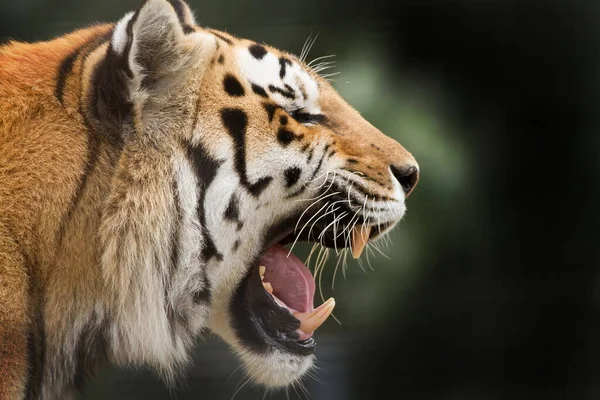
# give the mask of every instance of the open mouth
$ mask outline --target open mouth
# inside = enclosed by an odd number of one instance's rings
[[[232,305],[235,326],[239,337],[249,347],[255,349],[280,348],[302,355],[312,354],[316,344],[313,334],[330,316],[335,306],[335,301],[332,297],[316,308],[314,307],[315,283],[313,275],[309,269],[300,259],[284,246],[295,241],[319,243],[326,247],[338,249],[350,249],[354,259],[359,257],[369,241],[375,239],[389,229],[395,222],[380,224],[373,224],[363,220],[356,221],[348,225],[337,225],[335,230],[327,220],[307,231],[296,231],[296,224],[293,219],[288,219],[270,231],[264,251],[256,261],[234,297]]]

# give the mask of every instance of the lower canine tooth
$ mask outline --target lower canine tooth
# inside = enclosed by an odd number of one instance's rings
[[[273,293],[273,289],[272,285],[268,282],[263,282],[263,285],[266,291],[271,294]]]
[[[362,253],[370,236],[371,230],[371,226],[361,225],[355,225],[352,231],[351,243],[352,251],[353,258],[358,258]]]
[[[310,313],[295,313],[293,314],[296,318],[300,320],[300,329],[304,332],[309,334],[313,332],[322,325],[332,312],[335,306],[335,301],[333,298],[329,298],[326,302]]]

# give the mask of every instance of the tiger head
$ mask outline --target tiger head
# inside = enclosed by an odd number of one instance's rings
[[[170,285],[168,297],[175,306],[174,314],[186,322],[174,331],[210,329],[224,339],[242,359],[248,375],[258,383],[271,387],[285,386],[299,380],[313,363],[314,331],[329,316],[334,304],[331,299],[316,309],[313,304],[315,285],[311,272],[284,245],[299,241],[313,242],[359,256],[366,243],[382,237],[405,215],[405,200],[417,184],[419,167],[411,154],[360,116],[316,70],[294,55],[222,32],[197,26],[187,5],[177,0],[148,0],[136,11],[128,14],[114,27],[105,58],[94,70],[93,111],[88,113],[91,123],[101,127],[118,126],[124,139],[123,157],[129,153],[129,168],[148,168],[148,176],[161,171],[162,163],[145,167],[133,161],[144,148],[167,156],[173,191],[171,232],[176,232],[175,249],[168,254],[182,275]],[[110,243],[130,215],[120,218],[118,203],[131,183],[124,182],[121,192],[113,187],[112,203],[107,207],[103,233],[107,249],[103,257],[106,269],[120,245]]]

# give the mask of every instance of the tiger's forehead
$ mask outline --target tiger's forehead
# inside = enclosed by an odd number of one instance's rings
[[[245,79],[255,93],[263,97],[267,97],[274,101],[280,106],[289,111],[300,110],[313,114],[321,114],[321,109],[319,102],[319,84],[299,61],[293,56],[279,51],[273,48],[242,39],[236,39],[225,37],[213,31],[220,40],[227,39],[227,44],[231,49],[235,63],[238,67],[240,78]]]

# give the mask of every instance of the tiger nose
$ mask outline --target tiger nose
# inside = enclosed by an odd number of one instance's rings
[[[411,164],[399,165],[390,165],[391,172],[400,184],[405,194],[407,198],[415,187],[419,179],[419,170],[417,165],[410,163]]]

